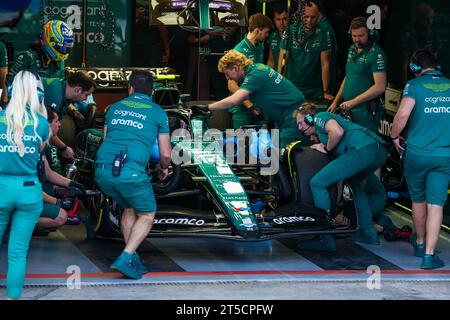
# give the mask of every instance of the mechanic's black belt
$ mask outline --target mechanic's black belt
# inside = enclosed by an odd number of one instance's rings
[[[98,163],[96,164],[96,168],[103,169],[101,170],[106,169],[112,169],[112,166],[114,165],[110,164]]]
[[[35,186],[36,184],[36,182],[34,181],[24,181],[23,184],[23,186]]]

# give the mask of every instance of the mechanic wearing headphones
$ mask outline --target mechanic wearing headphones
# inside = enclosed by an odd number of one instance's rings
[[[148,270],[139,257],[136,250],[151,230],[156,210],[156,203],[152,188],[151,179],[145,170],[151,155],[154,142],[158,138],[160,157],[160,162],[157,167],[158,176],[162,181],[168,176],[168,169],[171,159],[171,149],[168,119],[164,110],[152,101],[151,97],[153,85],[153,77],[151,73],[140,70],[132,72],[129,81],[128,97],[110,106],[106,114],[103,141],[97,154],[95,177],[96,181],[104,193],[112,197],[124,209],[121,220],[121,228],[126,246],[123,252],[110,267],[116,269],[129,278],[140,279]]]
[[[249,31],[242,41],[233,48],[244,55],[255,63],[263,63],[264,53],[263,44],[267,38],[271,29],[273,28],[273,23],[268,17],[260,13],[252,15],[249,19]],[[232,123],[234,130],[246,125],[264,125],[263,117],[256,111],[256,107],[253,102],[248,99],[243,101],[241,105],[236,105],[228,110],[232,117]],[[231,94],[235,93],[239,88],[238,82],[228,79],[228,88]]]
[[[229,50],[219,61],[218,70],[225,75],[228,80],[233,80],[239,83],[240,87],[234,94],[208,106],[210,110],[216,110],[220,109],[225,110],[250,98],[260,109],[265,119],[276,125],[280,132],[280,140],[279,147],[281,148],[294,141],[301,140],[301,145],[310,145],[310,140],[303,133],[298,131],[295,121],[292,117],[292,113],[305,99],[302,93],[288,80],[271,68],[264,64],[254,63],[243,54],[235,50]]]
[[[377,134],[338,115],[326,112],[317,113],[316,107],[312,104],[306,103],[294,112],[294,116],[298,125],[299,130],[308,136],[315,135],[321,142],[310,147],[323,153],[331,153],[335,158],[311,179],[310,185],[315,205],[330,214],[331,206],[330,198],[327,188],[339,181],[346,181],[353,190],[360,228],[359,232],[352,237],[354,241],[364,242],[370,244],[379,244],[378,236],[372,223],[372,217],[375,212],[369,202],[367,192],[363,186],[367,178],[384,163],[387,157],[387,152],[384,141]],[[336,248],[333,236],[324,236],[320,242],[304,242],[301,247],[314,250],[331,250]],[[384,188],[370,188],[376,193]],[[378,179],[372,179],[378,183],[382,184]],[[379,198],[386,199],[383,193]]]
[[[330,77],[331,53],[333,49],[330,33],[323,30],[318,26],[319,12],[318,4],[312,2],[310,6],[307,6],[303,15],[304,24],[297,22],[293,22],[284,32],[280,48],[278,67],[278,71],[280,74],[283,67],[283,57],[286,64],[286,76],[305,96],[308,100],[313,99],[323,99],[331,100],[334,98],[330,93]]]
[[[410,62],[410,68],[417,78],[409,81],[404,89],[402,101],[394,119],[391,134],[392,140],[399,152],[405,152],[404,161],[405,168],[404,172],[412,202],[412,215],[416,234],[411,241],[415,251],[415,256],[423,257],[421,269],[434,269],[443,267],[444,263],[435,253],[443,217],[443,207],[446,200],[450,177],[450,132],[449,128],[450,120],[450,80],[444,77],[440,71],[436,70],[436,59],[433,53],[425,48],[414,52]],[[400,136],[408,122],[406,146],[401,143],[404,138]]]
[[[353,44],[349,49],[346,67],[346,75],[342,83],[338,93],[327,111],[331,112],[335,111],[338,107],[347,111],[351,109],[352,117],[352,121],[375,132],[378,132],[379,123],[383,113],[383,109],[379,97],[385,92],[386,84],[386,60],[384,52],[375,42],[375,30],[369,30],[367,26],[366,17],[357,17],[351,22],[349,32],[352,38]]]

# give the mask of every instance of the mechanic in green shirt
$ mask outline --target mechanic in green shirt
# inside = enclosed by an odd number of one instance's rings
[[[292,23],[284,33],[281,44],[278,65],[278,72],[281,73],[283,65],[283,57],[286,64],[286,76],[305,96],[308,100],[313,99],[323,99],[332,100],[334,97],[330,95],[330,71],[332,46],[330,34],[318,26],[318,22],[319,12],[318,7],[315,3],[311,3],[311,6],[306,6],[303,18],[304,23],[296,22]]]
[[[132,72],[129,82],[129,97],[111,105],[106,114],[103,141],[97,154],[95,177],[96,181],[104,193],[112,197],[123,209],[121,221],[121,228],[126,246],[122,253],[111,266],[130,278],[137,279],[141,278],[143,273],[147,273],[148,269],[142,262],[136,252],[137,248],[147,236],[151,229],[156,211],[156,204],[150,177],[145,170],[151,155],[154,142],[158,139],[160,155],[160,162],[157,166],[158,176],[162,181],[168,176],[168,169],[171,159],[171,150],[168,119],[164,110],[152,101],[151,97],[153,85],[153,77],[151,73],[141,70]],[[112,166],[118,162],[119,166]]]
[[[420,49],[413,54],[410,64],[410,68],[417,78],[409,81],[404,89],[403,96],[399,109],[395,116],[391,132],[392,140],[399,152],[405,152],[404,161],[404,172],[412,202],[412,214],[416,235],[412,240],[416,256],[423,256],[421,269],[434,269],[443,267],[444,263],[435,253],[443,217],[443,208],[448,196],[447,192],[450,180],[450,80],[442,75],[436,68],[436,59],[433,53],[426,49]],[[408,123],[406,134],[406,151],[400,142],[405,139],[400,135]]]
[[[353,240],[373,244],[379,244],[379,240],[372,221],[375,209],[371,207],[366,190],[362,185],[368,177],[372,176],[374,171],[384,163],[387,157],[387,149],[384,140],[375,133],[363,127],[349,121],[338,115],[326,112],[317,113],[315,105],[307,103],[294,112],[298,128],[308,136],[315,135],[321,142],[310,147],[323,153],[330,153],[335,157],[332,161],[318,172],[310,181],[310,185],[315,205],[330,215],[331,204],[328,187],[340,181],[346,181],[353,191],[359,224],[359,232],[353,236]],[[334,247],[333,239],[326,238],[327,245]],[[375,192],[383,192],[384,188],[369,188]],[[382,184],[378,179],[371,179],[377,183]],[[376,203],[371,205],[375,207]]]
[[[302,145],[310,145],[310,140],[298,130],[295,121],[292,117],[292,112],[301,104],[306,101],[303,95],[291,82],[271,68],[266,65],[254,63],[244,55],[235,50],[229,50],[219,61],[218,68],[226,77],[239,83],[239,89],[231,96],[209,105],[209,109],[213,110],[218,109],[225,110],[241,102],[248,98],[260,108],[253,107],[252,111],[263,115],[265,119],[274,124],[280,131],[280,140],[279,147],[281,148],[294,141],[301,140]]]
[[[6,47],[2,41],[0,41],[0,90],[2,90],[2,92],[0,96],[0,109],[5,106],[8,100],[6,81],[6,79],[8,71],[8,59]]]
[[[318,0],[310,1],[316,3],[319,9],[317,28],[318,28],[327,34],[327,39],[329,39],[331,43],[331,47],[330,70],[330,80],[329,93],[332,97],[335,95],[338,88],[337,77],[337,57],[338,59],[337,52],[338,48],[337,47],[337,41],[334,29],[333,28],[325,15],[323,11],[323,7],[322,3]],[[331,97],[327,98],[331,100]]]
[[[45,143],[49,136],[49,126],[46,120],[46,111],[42,99],[42,84],[39,78],[30,71],[20,71],[14,79],[11,98],[5,110],[0,111],[0,192],[1,196],[0,207],[0,239],[2,239],[8,224],[11,224],[8,249],[8,269],[6,279],[6,295],[8,299],[17,299],[21,297],[26,271],[26,259],[33,230],[42,210],[42,186],[38,178],[38,171],[39,153],[43,151]]]
[[[359,17],[354,19],[351,23],[349,31],[352,37],[353,45],[349,47],[348,58],[346,68],[346,75],[336,96],[333,102],[328,109],[329,113],[335,111],[338,107],[348,111],[351,110],[352,116],[352,121],[375,132],[378,132],[379,124],[384,111],[379,97],[384,94],[387,82],[386,77],[386,60],[384,52],[374,41],[374,30],[369,30],[367,26],[365,17]]]
[[[71,104],[71,102],[80,102],[86,100],[92,93],[96,85],[93,79],[86,73],[82,71],[76,71],[78,72],[72,73],[68,76],[67,81],[60,78],[47,78],[43,79],[43,83],[45,95],[45,99],[44,101],[45,105],[54,109],[60,118],[62,118]],[[58,136],[55,135],[51,137],[51,144],[55,146],[61,151],[61,155],[69,160],[73,160],[75,155],[71,147],[64,143]]]
[[[264,53],[263,43],[267,39],[269,32],[273,27],[272,21],[266,16],[260,13],[252,15],[249,19],[249,31],[242,41],[236,45],[234,49],[242,53],[249,59],[256,63],[263,63]],[[236,129],[246,125],[263,125],[264,121],[255,114],[248,110],[252,107],[254,102],[248,100],[244,100],[241,105],[237,105],[229,109],[229,114],[231,112],[233,128]],[[238,82],[228,79],[228,88],[231,94],[234,94],[239,88]]]
[[[268,40],[270,49],[267,64],[269,66],[275,70],[278,70],[278,60],[281,42],[282,37],[287,27],[288,23],[288,14],[287,9],[283,6],[279,5],[274,8],[274,16],[273,21],[275,26],[275,30],[270,34]]]

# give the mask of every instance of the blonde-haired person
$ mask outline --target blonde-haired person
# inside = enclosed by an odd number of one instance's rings
[[[259,108],[254,107],[250,108],[251,112],[261,115],[267,120],[280,130],[280,138],[279,147],[283,147],[293,141],[301,140],[302,145],[310,145],[310,139],[297,129],[297,125],[292,115],[295,109],[305,101],[303,94],[287,79],[265,64],[254,63],[243,54],[235,50],[230,50],[221,58],[218,64],[218,70],[223,73],[228,80],[233,80],[240,84],[239,89],[230,96],[223,99],[208,106],[211,110],[219,109],[226,110],[250,98]]]
[[[0,204],[0,239],[2,238],[9,223],[11,223],[11,228],[8,247],[8,269],[6,283],[7,287],[6,294],[8,299],[17,299],[21,297],[26,271],[26,258],[32,233],[41,212],[43,199],[41,183],[38,178],[38,171],[39,153],[43,151],[46,141],[49,137],[49,126],[46,120],[47,114],[43,102],[42,83],[37,75],[29,71],[20,71],[15,76],[12,85],[12,95],[6,110],[0,111],[0,193],[2,197]]]

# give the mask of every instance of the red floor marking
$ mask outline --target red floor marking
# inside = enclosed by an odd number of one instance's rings
[[[289,270],[283,271],[271,270],[263,271],[229,271],[187,272],[151,272],[143,276],[146,277],[162,277],[191,276],[216,276],[239,275],[284,275],[282,274],[291,275],[338,275],[361,274],[367,274],[366,270]],[[423,274],[428,275],[437,274],[446,275],[450,275],[450,270],[381,270],[381,274],[400,274],[419,275]],[[27,274],[26,279],[57,278],[66,278],[73,274]],[[81,274],[81,277],[88,278],[107,278],[120,277],[123,275],[119,273],[89,273],[85,274]],[[5,279],[6,275],[4,274],[0,274],[0,279]]]

